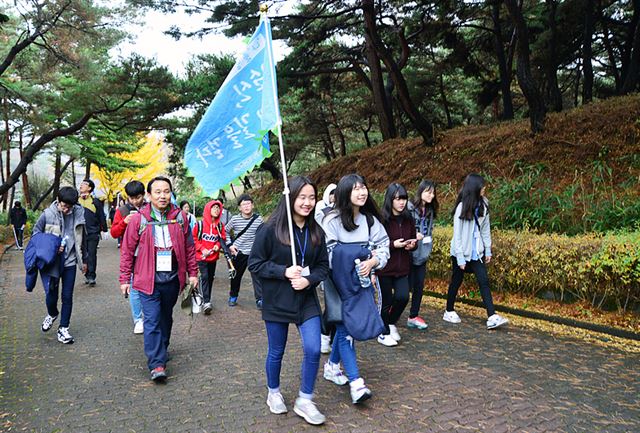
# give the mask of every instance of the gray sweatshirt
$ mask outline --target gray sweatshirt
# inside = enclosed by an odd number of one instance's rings
[[[369,229],[365,215],[359,214],[354,221],[358,227],[353,231],[349,232],[343,226],[341,220],[337,211],[331,211],[323,220],[323,226],[325,233],[327,246],[329,253],[329,262],[331,267],[332,257],[332,251],[338,242],[345,243],[359,243],[366,244],[370,242],[373,244],[373,249],[380,264],[375,269],[381,269],[385,267],[390,255],[389,250],[389,238],[383,225],[374,217],[374,223]]]
[[[460,219],[463,204],[459,203],[456,209],[453,219],[454,226],[450,249],[451,256],[455,256],[459,266],[465,265],[471,259],[473,242],[476,241],[476,249],[480,258],[484,256],[492,256],[491,247],[490,221],[488,209],[485,211],[485,215],[478,217],[479,231],[475,219],[469,220]],[[474,238],[474,225],[479,233],[479,237]],[[489,203],[484,199],[487,204]]]

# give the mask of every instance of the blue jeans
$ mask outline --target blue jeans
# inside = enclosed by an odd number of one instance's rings
[[[150,295],[139,292],[144,318],[144,350],[148,360],[148,368],[151,370],[160,366],[166,366],[167,350],[169,345],[173,321],[172,315],[173,309],[177,301],[179,293],[179,281],[177,277],[165,283],[154,282],[154,292]]]
[[[301,369],[301,376],[300,397],[311,398],[314,390],[317,373],[319,368],[320,352],[320,316],[315,316],[298,325],[298,330],[302,341],[303,349],[303,359]],[[280,384],[280,376],[281,366],[287,340],[289,323],[265,321],[268,340],[268,351],[266,359],[266,366],[267,384],[270,389],[278,389]]]
[[[49,278],[49,287],[45,298],[48,315],[54,317],[60,313],[57,307],[60,281],[62,279],[61,309],[60,327],[69,327],[73,303],[73,295],[76,273],[76,265],[63,268],[60,278],[56,278],[45,276],[42,278]]]
[[[345,327],[342,323],[336,323],[336,333],[333,342],[331,353],[329,359],[332,363],[337,364],[342,362],[345,372],[349,381],[353,381],[359,378],[359,373],[357,363],[355,345],[355,341],[351,338],[347,340],[348,333]]]
[[[142,306],[141,302],[140,293],[136,290],[130,287],[129,300],[132,316],[134,323],[142,319]]]

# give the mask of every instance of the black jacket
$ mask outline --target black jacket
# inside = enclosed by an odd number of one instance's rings
[[[286,268],[292,266],[291,251],[290,246],[283,244],[276,238],[274,228],[271,224],[263,224],[257,231],[255,239],[248,262],[249,271],[262,283],[263,296],[262,319],[270,321],[300,324],[312,317],[320,315],[320,307],[316,292],[317,285],[327,277],[329,271],[328,256],[324,237],[319,245],[313,246],[309,233],[304,258],[304,264],[310,268],[310,275],[306,277],[311,284],[304,290],[294,290],[289,281],[285,276]],[[301,246],[295,241],[298,265],[302,264]],[[295,226],[294,230],[304,246],[304,231]]]
[[[25,209],[21,207],[20,208],[12,207],[9,214],[10,222],[14,227],[19,228],[26,224],[27,220],[27,214]]]
[[[103,210],[103,203],[99,200],[93,196],[93,204],[96,209],[95,213],[88,208],[84,208],[85,222],[85,228],[87,235],[100,235],[100,232],[107,232],[107,227],[105,214]]]

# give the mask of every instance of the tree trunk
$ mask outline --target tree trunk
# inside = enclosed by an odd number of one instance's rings
[[[616,93],[620,93],[623,84],[621,80],[620,73],[617,66],[616,56],[613,49],[610,38],[610,32],[608,26],[607,21],[602,15],[602,7],[599,1],[598,6],[598,13],[603,29],[603,41],[607,54],[609,62],[609,67],[614,78],[616,85]]]
[[[369,135],[369,133],[372,127],[372,120],[370,115],[368,118],[368,125],[366,129],[365,128],[361,128],[361,132],[362,131],[364,135],[365,141],[367,147],[371,149],[372,145]]]
[[[517,32],[517,65],[516,69],[519,85],[527,101],[529,108],[529,114],[532,134],[544,131],[544,127],[546,115],[546,109],[543,100],[531,71],[528,29],[521,9],[516,0],[504,0]]]
[[[378,116],[379,121],[379,125],[383,140],[388,140],[397,136],[397,132],[393,120],[391,101],[386,98],[384,80],[380,63],[380,59],[374,43],[373,34],[370,28],[371,22],[369,24],[365,18],[365,50],[370,71],[370,78],[375,110]],[[375,19],[375,13],[373,9],[373,0],[363,0],[363,10],[371,8],[371,13]],[[375,20],[373,24],[375,29]]]
[[[10,153],[11,149],[11,137],[9,121],[9,116],[8,109],[7,98],[6,95],[3,99],[3,110],[5,126],[5,134],[6,154],[6,178],[9,178],[11,174],[11,169],[10,165],[11,155]],[[3,197],[3,211],[7,212],[7,205],[11,206],[6,192]]]
[[[264,159],[260,165],[260,169],[262,169],[270,173],[270,174],[274,180],[281,180],[282,178],[282,174],[278,167],[269,159]]]
[[[629,23],[626,38],[620,48],[621,53],[620,57],[621,65],[621,79],[624,87],[632,62],[631,57],[632,59],[633,47],[636,34],[636,30],[640,21],[640,1],[636,0],[633,0],[633,13],[632,18]]]
[[[453,124],[447,99],[444,85],[443,74],[439,72],[439,89],[441,96],[442,102],[446,117],[447,121],[447,128],[449,129],[453,128]]]
[[[362,7],[364,20],[366,39],[369,39],[380,58],[384,63],[393,80],[402,109],[406,114],[414,127],[423,138],[425,144],[428,146],[433,146],[433,128],[430,122],[423,117],[411,99],[407,84],[402,73],[399,65],[393,58],[392,54],[384,44],[377,31],[376,22],[376,14],[374,6],[374,0],[362,0]]]
[[[54,197],[58,195],[62,173],[61,166],[62,166],[61,159],[61,151],[58,146],[56,149],[55,166],[54,172],[53,193]]]
[[[583,39],[582,59],[583,65],[583,74],[584,78],[583,82],[582,103],[587,104],[592,101],[594,76],[592,64],[592,42],[594,30],[594,0],[586,0],[584,5],[585,9],[585,15]]]
[[[31,208],[31,198],[29,190],[29,184],[27,172],[26,171],[22,174],[21,181],[22,179],[23,195],[25,204],[24,207],[27,208]],[[23,138],[22,129],[20,129],[19,134],[19,153],[21,160],[23,157]]]
[[[556,15],[557,9],[557,4],[556,0],[547,0],[548,14],[548,24],[550,28],[551,37],[549,43],[549,58],[547,64],[547,69],[546,73],[547,77],[547,100],[551,107],[552,111],[561,112],[563,108],[562,94],[559,87],[557,75],[558,67],[557,52],[558,36]]]
[[[504,47],[504,41],[502,35],[502,27],[500,21],[500,10],[501,4],[500,0],[494,0],[492,3],[492,17],[494,28],[494,43],[498,64],[503,106],[502,119],[513,119],[514,115],[512,97],[510,89],[511,81],[511,74],[507,64],[507,59]]]
[[[640,69],[640,20],[635,19],[635,27],[633,30],[633,41],[631,51],[631,53],[622,88],[622,94],[627,94],[635,91],[638,84],[638,76]],[[640,0],[633,0],[634,10],[634,19],[638,15],[640,8]]]
[[[55,181],[41,197],[37,200],[35,204],[33,205],[32,210],[37,210],[41,204],[45,199],[53,190],[55,186]],[[74,160],[73,158],[70,158],[60,170],[60,176],[64,173],[67,168]],[[56,198],[57,194],[53,196]]]
[[[91,173],[91,168],[92,162],[87,160],[86,162],[85,171],[85,175],[84,179],[90,179]]]

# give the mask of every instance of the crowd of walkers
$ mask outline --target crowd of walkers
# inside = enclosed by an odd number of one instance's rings
[[[428,324],[419,314],[428,261],[434,243],[433,230],[439,207],[435,182],[422,180],[411,200],[406,187],[394,182],[387,187],[381,209],[375,202],[363,177],[352,173],[327,186],[320,201],[316,185],[308,177],[296,176],[289,180],[290,195],[284,195],[266,223],[254,209],[253,199],[246,193],[237,198],[238,214],[231,216],[221,200],[211,200],[204,206],[202,220],[196,220],[187,201],[176,206],[170,179],[159,175],[145,185],[135,180],[125,186],[127,201],[111,211],[111,236],[120,240],[120,291],[130,302],[134,334],[143,334],[147,363],[153,382],[166,380],[174,307],[185,286],[196,287],[202,298],[202,311],[206,316],[213,312],[212,291],[218,261],[223,257],[229,270],[229,307],[237,306],[242,275],[248,270],[253,284],[255,303],[265,323],[268,347],[265,363],[268,409],[276,415],[289,411],[280,389],[281,368],[290,324],[297,325],[303,352],[299,391],[292,410],[311,424],[324,424],[325,417],[312,402],[321,353],[331,353],[323,366],[323,378],[339,386],[349,385],[352,404],[360,404],[373,396],[358,368],[356,341],[374,340],[387,347],[397,346],[401,339],[398,321],[410,302],[406,329],[427,330]],[[57,337],[64,344],[74,343],[69,330],[77,266],[83,271],[88,285],[96,285],[96,248],[107,223],[99,201],[92,195],[95,185],[87,178],[78,189],[61,187],[56,199],[37,221],[25,253],[28,290],[32,290],[39,270],[45,288],[47,313],[41,331],[48,332],[61,314]],[[453,307],[465,272],[475,274],[487,313],[486,329],[494,329],[508,322],[494,310],[486,266],[491,260],[490,210],[483,178],[476,174],[467,175],[452,212],[453,234],[450,245],[451,275],[443,321],[456,324],[462,321]],[[23,230],[26,221],[18,211],[12,213],[13,228]],[[324,309],[318,294],[324,293]],[[61,313],[57,310],[60,293]]]

